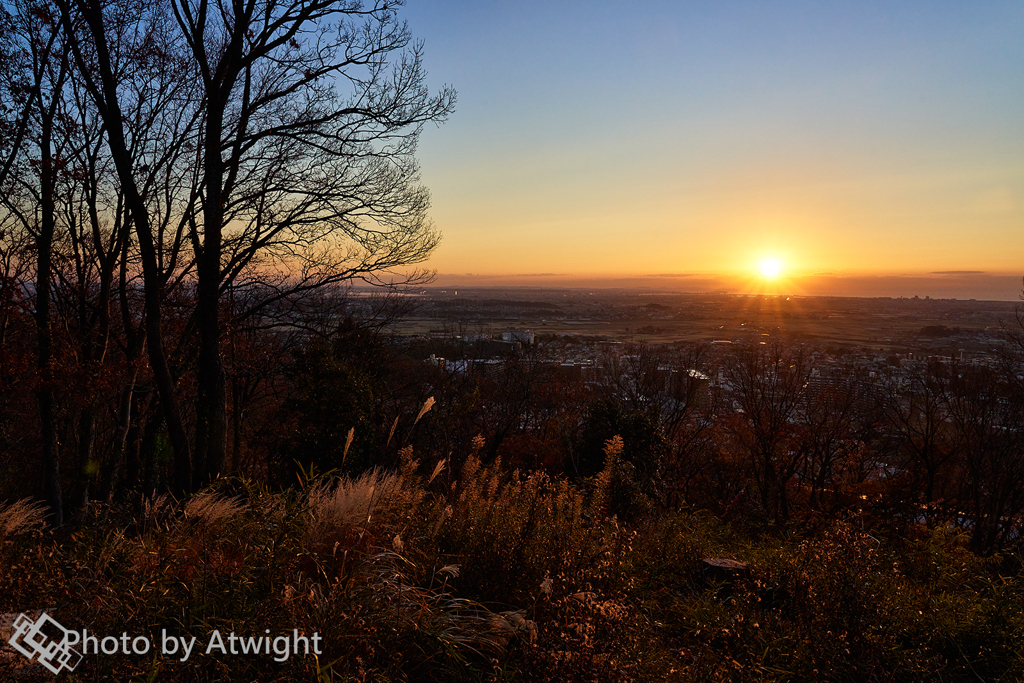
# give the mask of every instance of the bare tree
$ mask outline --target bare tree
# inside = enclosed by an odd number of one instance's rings
[[[23,118],[17,123],[14,143],[3,171],[9,179],[2,192],[4,208],[15,217],[18,227],[32,236],[35,251],[34,314],[37,332],[37,363],[39,379],[36,391],[42,434],[43,495],[50,509],[50,520],[55,526],[63,523],[63,501],[55,410],[53,334],[51,322],[54,244],[57,227],[56,176],[71,141],[60,135],[58,114],[68,73],[66,42],[58,38],[59,26],[46,8],[31,2],[14,4],[15,13],[7,16],[15,28],[11,35],[14,45],[9,54],[13,67],[21,72],[21,79],[14,79],[12,95],[18,92],[26,95]],[[22,79],[34,85],[14,85]]]
[[[742,411],[736,423],[735,435],[748,460],[750,471],[763,509],[777,521],[787,521],[789,514],[788,487],[800,464],[800,453],[794,442],[795,430],[809,369],[805,351],[801,348],[786,348],[775,340],[765,346],[753,344],[739,351],[735,364],[729,366],[727,372]]]
[[[47,63],[54,50],[59,33],[45,6],[28,2],[13,2],[0,8],[0,69],[5,79],[5,86],[0,93],[0,149],[3,153],[3,162],[0,168],[0,186],[5,183],[22,151],[22,145],[28,132],[41,95],[45,73],[41,67]]]
[[[225,380],[220,353],[221,325],[219,303],[222,291],[238,284],[262,284],[265,271],[277,268],[301,274],[284,288],[288,295],[357,276],[364,276],[423,261],[438,241],[425,215],[429,197],[420,184],[413,152],[422,124],[445,120],[455,100],[451,89],[431,98],[425,86],[420,50],[393,11],[399,3],[376,2],[368,6],[345,0],[238,2],[175,0],[172,9],[191,52],[205,93],[202,225],[193,225],[192,238],[198,261],[197,320],[200,340],[196,446],[198,474],[209,477],[220,471],[225,449]]]
[[[864,390],[858,385],[856,376],[829,382],[824,387],[804,390],[801,400],[798,441],[796,445],[799,455],[801,483],[809,489],[809,507],[833,515],[841,505],[841,485],[845,483],[843,473],[854,471],[863,449],[863,443],[858,437],[858,405],[862,402]]]
[[[882,402],[885,419],[898,438],[896,466],[910,476],[909,503],[921,506],[929,524],[933,524],[941,512],[949,481],[945,471],[955,460],[957,446],[956,436],[947,420],[948,383],[950,371],[937,363],[931,363],[921,375],[912,375],[906,387],[890,386]]]
[[[154,75],[118,67],[115,29],[130,0],[102,6],[94,0],[74,0],[62,7],[68,33],[80,30],[90,38],[74,42],[80,70],[108,130],[107,137],[138,239],[145,277],[147,337],[178,465],[178,487],[186,488],[221,471],[226,445],[226,390],[221,348],[224,323],[220,301],[233,287],[251,290],[242,299],[255,302],[238,316],[259,316],[276,302],[330,284],[358,277],[374,281],[386,272],[423,262],[439,240],[426,214],[430,198],[420,183],[414,152],[423,124],[443,121],[453,109],[455,94],[449,87],[432,97],[426,88],[421,49],[394,13],[401,2],[367,4],[348,0],[278,1],[173,0],[168,6],[177,37],[160,44],[164,71],[174,67],[177,79],[198,84],[201,127],[195,149],[196,193],[177,208],[195,263],[196,302],[193,323],[199,337],[195,447],[191,451],[173,395],[173,381],[161,338],[159,302],[170,269],[158,262],[162,241],[156,233],[145,177],[154,171],[153,161],[142,165],[125,122],[126,84]],[[155,33],[167,32],[166,17],[151,9],[146,23]],[[168,149],[183,149],[176,139]],[[154,159],[169,169],[167,159]]]
[[[1013,392],[1014,401],[1024,404],[1024,303],[1015,305],[1014,314],[1014,320],[1010,323],[1003,325],[1008,344],[1001,356],[1002,374],[1008,381]],[[1018,298],[1024,302],[1024,291]]]
[[[166,351],[162,325],[162,307],[168,279],[178,271],[182,240],[172,240],[169,252],[162,238],[168,215],[177,219],[177,236],[193,213],[194,191],[180,207],[172,196],[162,205],[153,191],[153,184],[158,177],[175,177],[174,163],[189,146],[191,125],[200,114],[188,90],[192,83],[187,62],[179,58],[164,4],[125,1],[104,6],[96,0],[59,0],[61,19],[78,67],[76,72],[103,121],[108,146],[124,202],[133,225],[142,266],[145,298],[145,326],[148,354],[175,459],[175,488],[183,492],[192,489],[191,448],[175,393],[175,382]]]
[[[967,517],[956,520],[970,529],[972,550],[989,555],[1014,536],[1024,509],[1024,442],[1019,427],[1024,416],[1024,406],[1007,399],[1006,385],[988,368],[957,367],[951,378],[946,403],[947,413],[958,441],[958,512]]]
[[[5,211],[0,219],[0,350],[5,346],[10,325],[25,295],[23,282],[30,270],[31,252],[31,236],[21,228],[17,216]]]

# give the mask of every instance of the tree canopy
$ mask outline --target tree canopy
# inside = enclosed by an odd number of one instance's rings
[[[57,315],[72,317],[77,358],[104,370],[123,363],[120,430],[129,431],[140,363],[144,353],[174,464],[173,489],[187,492],[220,473],[225,460],[228,418],[224,345],[226,330],[279,324],[281,310],[297,311],[316,290],[359,278],[378,285],[422,281],[430,273],[417,269],[437,246],[439,234],[428,217],[429,193],[421,182],[415,151],[423,126],[443,123],[454,109],[455,91],[447,86],[434,94],[427,89],[422,48],[399,15],[403,2],[204,0],[58,0],[56,4],[17,0],[3,4],[5,40],[0,59],[5,84],[0,95],[0,188],[4,193],[0,227],[5,301],[19,293],[31,300],[37,329],[38,367],[44,379],[36,394],[44,425],[52,423],[52,385],[44,380],[58,362],[51,350],[51,320]],[[59,489],[57,437],[51,434],[44,449],[54,485]],[[80,415],[75,423],[87,432],[92,417]],[[59,490],[48,496],[53,510],[61,507]],[[84,464],[92,460],[88,446],[80,449]]]

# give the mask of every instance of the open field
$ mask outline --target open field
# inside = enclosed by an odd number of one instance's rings
[[[539,335],[601,336],[616,340],[657,342],[735,340],[755,335],[782,336],[828,344],[852,345],[895,350],[918,344],[923,328],[942,326],[982,337],[997,336],[1003,323],[1013,319],[1015,303],[998,301],[774,296],[738,296],[723,294],[689,294],[655,293],[633,290],[563,290],[555,289],[487,288],[468,290],[427,289],[418,294],[420,305],[415,313],[394,327],[398,335],[425,335],[432,331],[497,332],[512,328],[526,328]]]

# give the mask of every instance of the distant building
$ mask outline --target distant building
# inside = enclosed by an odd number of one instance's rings
[[[533,332],[529,330],[510,330],[502,333],[502,341],[509,342],[517,342],[530,345],[534,344],[535,336]]]

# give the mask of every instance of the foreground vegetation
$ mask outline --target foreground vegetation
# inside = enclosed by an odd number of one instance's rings
[[[453,89],[428,92],[421,47],[398,14],[402,1],[220,3],[218,13],[189,0],[25,2],[0,7],[0,12],[0,386],[0,612],[53,610],[62,625],[103,637],[208,639],[211,633],[323,636],[324,651],[301,656],[88,655],[67,681],[439,680],[975,680],[1021,678],[1019,556],[1024,498],[1024,308],[1007,325],[1005,342],[976,360],[951,349],[928,360],[892,355],[877,372],[861,366],[858,354],[775,335],[730,348],[705,344],[623,345],[583,359],[574,339],[500,341],[467,331],[399,342],[387,331],[417,300],[385,287],[379,297],[351,291],[352,282],[420,284],[430,275],[416,270],[438,243],[414,154],[422,127],[445,121],[456,103]],[[700,570],[707,556],[740,559],[750,570],[719,581]],[[0,680],[45,675],[3,650]],[[953,330],[938,325],[923,334],[951,337]]]
[[[943,528],[912,530],[908,537],[885,537],[854,517],[780,532],[686,510],[636,515],[624,522],[610,513],[637,494],[623,475],[621,439],[607,442],[605,469],[580,485],[539,473],[510,473],[497,462],[484,467],[476,456],[487,447],[480,438],[457,473],[443,461],[418,463],[408,447],[394,471],[372,470],[354,478],[302,473],[296,487],[276,492],[244,479],[226,479],[180,503],[163,496],[117,507],[93,506],[89,518],[76,527],[44,532],[39,508],[19,503],[0,508],[0,612],[52,607],[63,625],[99,635],[196,635],[202,648],[208,633],[321,633],[324,653],[275,662],[273,656],[194,655],[184,662],[158,655],[90,655],[64,680],[176,681],[685,680],[848,681],[1019,680],[1024,673],[1021,558],[1011,553],[982,558],[965,550],[965,538]],[[729,557],[749,563],[749,574],[726,583],[702,576],[701,561],[708,557]],[[4,678],[33,673],[16,658],[8,658]]]

